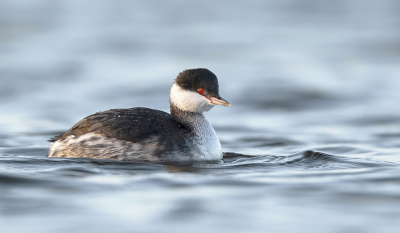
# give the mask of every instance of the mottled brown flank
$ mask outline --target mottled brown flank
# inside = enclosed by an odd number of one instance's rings
[[[161,159],[155,152],[159,149],[163,149],[165,145],[156,145],[151,139],[147,140],[142,144],[134,143],[126,141],[118,140],[114,138],[95,136],[91,133],[75,138],[63,140],[61,145],[50,154],[49,157],[58,157],[81,158],[109,159],[143,161],[163,161],[169,158],[170,154],[165,153]],[[177,154],[176,154],[173,156],[182,156]]]

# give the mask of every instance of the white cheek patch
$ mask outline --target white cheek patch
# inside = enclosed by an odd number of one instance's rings
[[[174,83],[171,89],[170,95],[170,99],[173,104],[182,110],[191,112],[202,113],[205,111],[208,111],[213,108],[214,105],[211,102],[211,101],[206,98],[198,93],[192,91],[184,90]]]

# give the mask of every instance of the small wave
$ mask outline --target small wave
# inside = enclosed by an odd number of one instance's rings
[[[322,152],[312,150],[308,150],[292,156],[294,157],[293,161],[290,162],[296,166],[301,165],[308,169],[313,168],[342,169],[349,168],[366,168],[377,167],[398,166],[398,164],[392,162],[384,161],[373,160],[368,158],[352,158],[348,157],[329,154]]]
[[[31,178],[31,177],[15,175],[16,174],[5,173],[1,172],[3,173],[0,173],[0,184],[3,185],[25,185],[23,186],[30,185],[36,185],[45,183],[45,181],[41,179]]]
[[[399,164],[393,162],[385,161],[373,160],[369,158],[353,158],[342,156],[334,155],[318,151],[311,150],[307,150],[302,152],[286,156],[264,155],[255,156],[253,155],[247,155],[229,152],[224,154],[224,159],[225,163],[224,166],[229,167],[268,167],[272,169],[282,169],[282,167],[308,170],[313,169],[323,170],[340,169],[360,168],[383,167],[390,167],[399,166]]]
[[[53,176],[57,176],[76,177],[85,177],[89,175],[101,174],[100,173],[98,170],[89,168],[81,167],[73,166],[75,167],[59,167],[52,169],[48,169],[43,171],[37,172],[40,174],[50,174]]]
[[[15,147],[13,148],[9,148],[1,149],[0,152],[3,155],[27,155],[40,156],[44,156],[48,154],[48,147],[40,147],[36,148],[26,147],[17,148],[19,147]]]

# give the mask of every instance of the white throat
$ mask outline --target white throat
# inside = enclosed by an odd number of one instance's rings
[[[202,114],[204,111],[208,111],[213,108],[214,105],[211,103],[212,102],[200,94],[192,91],[185,90],[178,86],[175,82],[172,86],[170,93],[170,100],[172,104],[173,104],[180,109],[184,111],[193,112]]]

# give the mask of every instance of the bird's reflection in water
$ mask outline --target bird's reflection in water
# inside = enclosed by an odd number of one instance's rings
[[[186,163],[178,164],[164,164],[164,167],[167,172],[173,173],[178,172],[197,173],[203,173],[210,169],[220,168],[224,161],[220,160],[219,161],[197,162]]]

